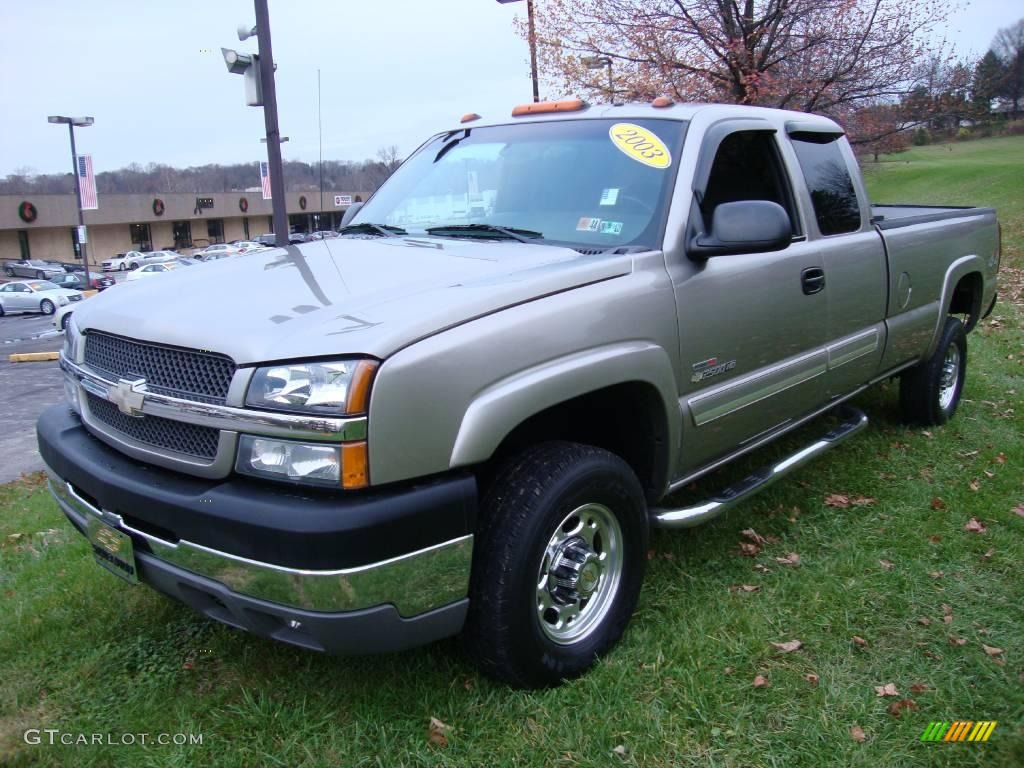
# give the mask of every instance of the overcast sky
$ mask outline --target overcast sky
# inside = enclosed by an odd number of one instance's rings
[[[96,171],[156,162],[179,166],[250,161],[262,158],[263,115],[261,109],[244,106],[243,78],[227,74],[219,47],[255,53],[256,39],[240,43],[234,31],[240,22],[254,23],[252,0],[179,0],[157,3],[134,0],[3,0],[0,43],[2,115],[0,122],[0,176],[26,167],[37,173],[62,172],[71,164],[66,130],[46,123],[47,114],[94,115],[96,126],[76,131],[80,152],[93,154]],[[434,131],[447,127],[469,110],[487,116],[507,113],[513,105],[531,98],[527,46],[512,32],[513,17],[525,13],[525,2],[502,5],[492,0],[270,0],[282,134],[291,137],[283,148],[285,158],[314,161],[318,158],[316,69],[321,69],[324,159],[362,160],[386,145],[397,145],[403,157]],[[962,53],[984,53],[997,29],[1017,19],[1009,0],[975,0],[952,18],[949,35]]]

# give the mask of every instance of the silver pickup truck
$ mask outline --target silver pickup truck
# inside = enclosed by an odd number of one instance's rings
[[[917,424],[939,425],[954,414],[966,377],[967,335],[994,306],[1001,237],[992,209],[871,206],[842,128],[821,116],[739,106],[679,105],[660,99],[649,105],[590,106],[578,101],[531,104],[489,123],[473,115],[425,142],[360,210],[351,210],[338,238],[260,252],[101,294],[73,314],[61,358],[68,402],[43,412],[37,430],[53,493],[73,525],[89,539],[98,562],[128,581],[141,581],[218,621],[305,648],[341,653],[393,651],[458,633],[483,670],[516,686],[546,686],[581,673],[616,643],[631,617],[642,585],[650,529],[691,526],[709,519],[863,428],[867,417],[843,404],[875,382],[898,375],[903,413]],[[692,505],[670,504],[672,492],[834,408],[837,423],[799,451]]]

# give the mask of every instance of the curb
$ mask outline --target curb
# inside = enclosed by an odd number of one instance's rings
[[[9,362],[13,363],[24,362],[54,361],[59,359],[59,352],[34,352],[32,353],[13,353],[9,355]]]

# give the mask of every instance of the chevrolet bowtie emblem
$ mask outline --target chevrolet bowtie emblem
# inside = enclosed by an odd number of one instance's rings
[[[108,401],[116,405],[120,412],[129,416],[139,418],[143,416],[142,410],[145,399],[146,383],[145,379],[130,380],[126,379],[120,379],[117,384],[108,388],[106,397]]]

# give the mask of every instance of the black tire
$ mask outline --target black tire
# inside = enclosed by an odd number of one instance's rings
[[[46,274],[42,271],[36,271],[35,275],[36,279],[43,280],[46,278]]]
[[[960,399],[966,379],[967,351],[966,333],[962,322],[954,317],[948,317],[935,350],[931,357],[903,373],[900,378],[900,406],[903,417],[907,422],[923,426],[934,426],[944,424],[954,415]]]
[[[71,318],[71,314],[70,312],[66,314],[61,318],[61,330],[67,331],[66,330],[69,322]]]
[[[0,306],[0,317],[2,317],[5,315],[5,311],[1,303]]]
[[[43,299],[40,304],[40,311],[45,315],[52,315],[55,311],[55,306],[49,299]]]
[[[13,269],[9,267],[5,267],[4,270],[5,274],[10,277],[13,277],[15,273]]]
[[[522,452],[500,470],[484,497],[474,548],[468,617],[463,635],[464,648],[486,674],[517,687],[532,688],[554,685],[584,673],[619,640],[635,609],[644,576],[648,538],[647,510],[641,485],[632,470],[619,456],[595,447],[566,442],[546,442]],[[581,531],[596,513],[611,527],[592,526],[594,568],[589,563],[576,566],[578,591],[557,593],[577,596],[573,605],[582,606],[574,624],[569,618],[558,631],[549,607],[544,611],[541,602],[556,599],[549,590],[563,589],[555,580],[555,564],[567,563],[564,547],[581,538],[571,535],[552,550],[555,533],[573,525],[571,514],[582,509],[582,515],[576,517]],[[578,638],[552,639],[550,632],[582,632]],[[578,598],[588,585],[592,591],[585,602]],[[607,529],[607,543],[599,531]],[[604,568],[595,562],[606,558]]]
[[[129,265],[129,269],[134,271],[135,270],[139,268],[139,264],[137,263],[133,263]]]
[[[126,271],[126,266],[123,262],[118,266],[118,270],[124,272],[122,271]]]

